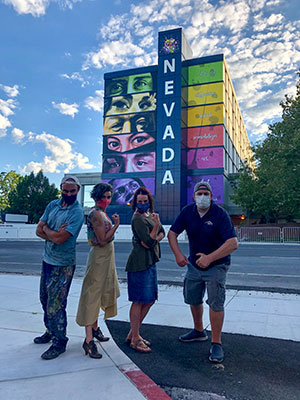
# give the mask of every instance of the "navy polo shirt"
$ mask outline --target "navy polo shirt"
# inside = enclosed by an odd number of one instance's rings
[[[200,253],[209,254],[216,250],[227,240],[236,236],[235,230],[231,220],[228,214],[224,209],[217,205],[212,200],[210,210],[201,219],[195,203],[185,206],[180,213],[171,227],[170,230],[178,234],[179,234],[186,230],[189,241],[189,248],[190,254],[188,259],[193,266],[199,269],[196,261],[199,257],[195,254]],[[230,255],[229,255],[211,263],[209,267],[222,264],[230,265]]]

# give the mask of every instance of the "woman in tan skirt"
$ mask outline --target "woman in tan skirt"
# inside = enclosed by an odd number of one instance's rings
[[[109,340],[110,338],[104,337],[98,325],[98,319],[100,308],[104,311],[104,319],[111,318],[117,314],[117,299],[120,295],[116,271],[113,240],[115,232],[119,225],[119,216],[116,214],[112,215],[114,226],[105,212],[108,205],[110,204],[112,195],[112,185],[105,183],[100,183],[95,185],[91,193],[91,197],[95,200],[95,206],[91,209],[87,219],[88,244],[91,246],[87,262],[86,273],[84,279],[77,313],[76,322],[81,326],[85,326],[86,335],[83,346],[86,356],[87,354],[92,358],[102,358],[93,339],[94,338],[101,342]]]

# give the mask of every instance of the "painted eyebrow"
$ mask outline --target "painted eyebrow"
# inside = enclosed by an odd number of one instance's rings
[[[140,76],[136,76],[134,79],[134,80],[139,79],[143,79],[147,78],[151,79],[151,76],[147,75],[138,75]]]
[[[149,153],[137,153],[134,158],[143,157],[148,156],[152,156],[152,152],[147,152]]]

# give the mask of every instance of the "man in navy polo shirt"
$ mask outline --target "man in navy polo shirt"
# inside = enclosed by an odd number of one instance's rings
[[[177,264],[181,267],[188,266],[187,272],[184,281],[184,300],[190,307],[194,323],[194,329],[178,338],[182,342],[205,341],[209,338],[203,326],[203,299],[206,288],[207,290],[207,301],[212,333],[209,360],[213,362],[222,362],[224,358],[224,353],[221,342],[221,334],[224,317],[225,287],[226,276],[230,263],[230,254],[237,249],[238,244],[234,228],[229,216],[225,210],[213,202],[212,190],[209,182],[200,182],[195,185],[193,197],[195,204],[191,204],[184,207],[169,230],[168,237],[170,246],[175,256]],[[177,238],[185,229],[187,233],[189,242],[189,259],[182,253],[179,247]]]
[[[42,344],[52,341],[51,347],[40,356],[47,361],[55,358],[65,351],[68,339],[66,335],[67,317],[66,312],[67,298],[71,284],[75,269],[75,253],[76,241],[84,220],[84,216],[83,209],[77,200],[77,195],[80,189],[80,184],[77,176],[65,175],[61,182],[62,199],[51,201],[47,206],[37,226],[36,235],[45,240],[45,244],[40,285],[40,299],[44,312],[44,323],[47,331],[41,336],[35,338],[33,343]]]

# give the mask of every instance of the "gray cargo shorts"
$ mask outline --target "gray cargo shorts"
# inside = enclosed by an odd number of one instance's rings
[[[203,304],[203,300],[206,288],[208,297],[206,302],[213,311],[224,311],[225,295],[225,286],[227,273],[229,266],[223,264],[221,265],[214,266],[206,270],[199,270],[189,264],[189,270],[184,280],[184,289],[183,287],[184,300],[186,304],[195,305]],[[190,271],[192,268],[192,274]]]

